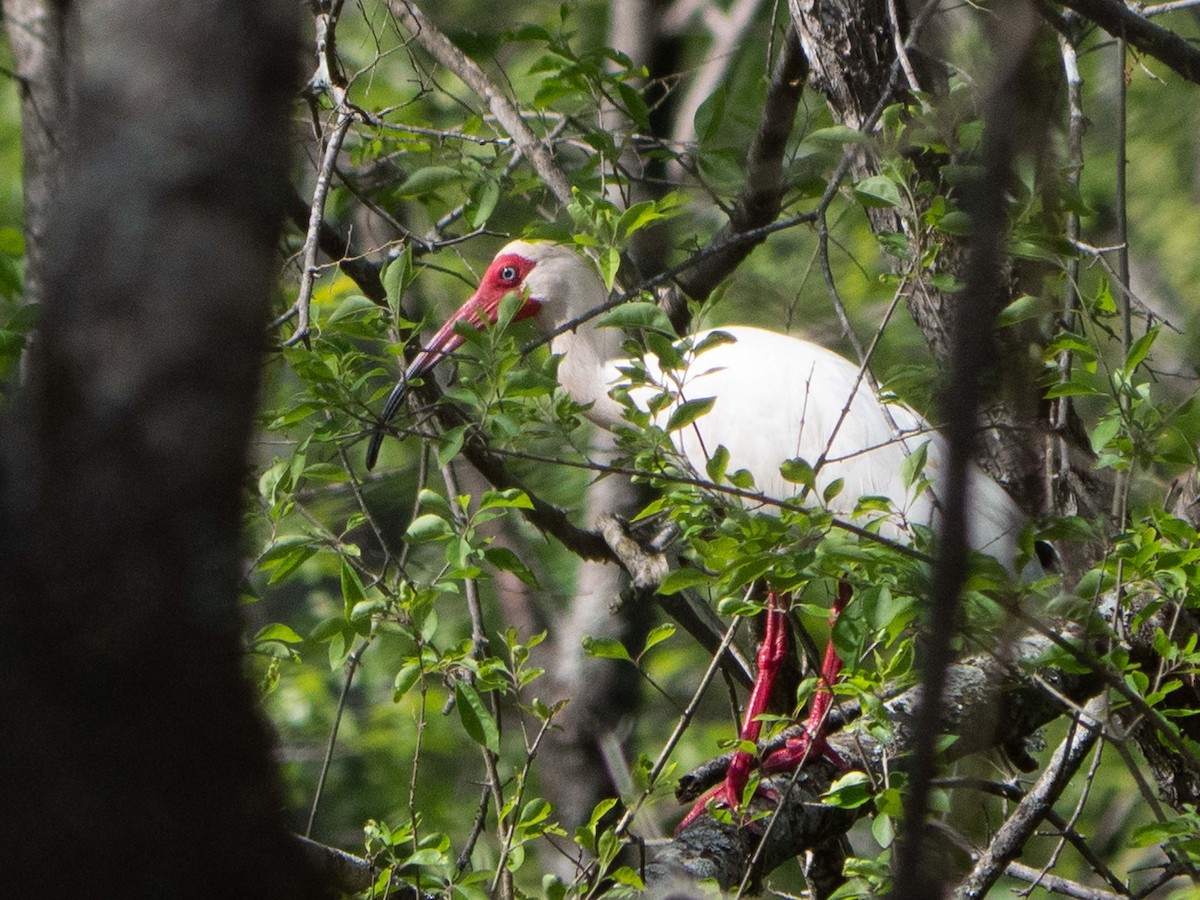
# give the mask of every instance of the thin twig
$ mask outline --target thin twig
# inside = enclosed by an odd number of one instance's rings
[[[1120,900],[1128,896],[1097,888],[1092,888],[1058,876],[1045,874],[1035,868],[1016,862],[1010,862],[1005,869],[1005,874],[1039,886],[1048,891],[1081,900]]]
[[[329,139],[317,177],[312,204],[308,230],[305,238],[300,286],[298,296],[292,307],[297,311],[297,322],[295,331],[283,344],[286,348],[308,339],[310,335],[310,307],[315,280],[319,271],[317,261],[320,231],[333,170],[344,139],[354,116],[348,108],[339,108],[336,125]]]
[[[1068,157],[1067,184],[1075,191],[1080,185],[1083,163],[1083,133],[1086,122],[1082,107],[1082,79],[1079,72],[1076,46],[1066,35],[1060,35],[1059,43],[1066,83],[1069,116],[1067,148]],[[1057,512],[1060,491],[1054,487],[1066,472],[1070,472],[1070,450],[1066,438],[1072,404],[1070,396],[1061,396],[1054,401],[1053,417],[1052,446],[1046,456],[1045,481],[1045,497],[1053,512]],[[1079,259],[1072,255],[1067,261],[1062,300],[1061,320],[1065,329],[1074,329],[1080,305],[1078,286]],[[1067,384],[1072,377],[1073,353],[1065,348],[1058,357],[1059,384]],[[1080,236],[1080,221],[1077,213],[1072,209],[1067,215],[1065,227],[1068,240],[1078,241]]]
[[[478,665],[486,661],[488,644],[476,578],[463,578],[465,601],[472,627],[471,644],[471,656]],[[498,754],[487,747],[481,747],[489,789],[497,818],[498,837],[503,844],[505,837],[503,816],[504,802],[503,788],[497,764],[499,759]],[[497,868],[496,879],[492,887],[492,893],[504,898],[513,898],[512,872],[502,863]],[[452,465],[448,464],[440,468],[449,498],[457,497],[461,492]],[[464,511],[452,502],[453,515],[459,528],[465,528],[467,524]],[[489,692],[491,712],[499,729],[500,719],[497,699],[494,692]],[[473,673],[467,673],[464,677],[470,682],[474,681]]]
[[[372,638],[367,636],[347,658],[344,677],[320,770],[312,801],[304,835],[305,839],[311,837],[318,809],[333,756],[342,716],[346,706],[350,689],[362,655],[371,642]]]
[[[1015,859],[1065,788],[1101,734],[1100,721],[1106,706],[1105,697],[1092,698],[1085,708],[1085,714],[1073,721],[1063,742],[1056,750],[1051,760],[1036,783],[1025,795],[996,834],[955,893],[960,900],[972,900],[983,897],[1002,875],[1009,861]]]
[[[647,775],[648,786],[627,810],[619,821],[615,829],[617,835],[623,835],[647,798],[651,795],[655,784],[671,754],[694,717],[706,690],[720,666],[720,662],[726,649],[730,646],[741,622],[741,618],[735,618],[727,628],[717,652],[713,654],[709,664],[687,707],[681,714],[672,733],[668,738]]]
[[[419,44],[443,66],[455,74],[478,96],[482,99],[505,130],[514,140],[522,156],[526,158],[564,208],[572,201],[571,185],[565,175],[552,157],[544,142],[537,137],[526,123],[517,107],[479,66],[458,49],[428,18],[418,5],[410,0],[389,0],[388,8]]]

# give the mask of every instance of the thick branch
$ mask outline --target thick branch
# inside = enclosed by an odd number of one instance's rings
[[[294,4],[99,0],[88,4],[48,3],[54,10],[82,9],[77,42],[65,47],[78,93],[74,113],[55,123],[71,134],[49,208],[45,298],[27,388],[20,404],[21,422],[0,421],[0,570],[8,576],[1,611],[0,706],[19,727],[0,732],[0,758],[6,760],[0,832],[21,837],[5,841],[5,892],[15,896],[79,892],[116,897],[209,897],[231,889],[255,898],[317,898],[326,892],[282,826],[283,800],[257,693],[245,678],[239,602],[246,465],[261,368],[261,351],[287,186],[289,109],[297,77]],[[47,885],[45,848],[69,844],[71,874],[56,886]]]
[[[979,898],[984,896],[1004,872],[1009,863],[1015,861],[1038,826],[1046,817],[1084,759],[1100,736],[1101,724],[1097,717],[1103,713],[1103,698],[1096,698],[1089,703],[1087,711],[1077,719],[1037,782],[1021,801],[994,837],[956,893],[956,898]]]
[[[1122,38],[1139,51],[1160,61],[1187,80],[1200,84],[1200,50],[1179,35],[1154,23],[1120,0],[1058,0],[1062,5],[1086,17],[1115,37]]]
[[[947,669],[941,732],[958,736],[946,753],[952,760],[1021,740],[1063,713],[1062,699],[1080,704],[1101,689],[1102,681],[1095,677],[1045,669],[1032,676],[1024,673],[1055,646],[1053,640],[1042,634],[1032,631],[1007,646],[1003,661],[990,653],[962,659]],[[674,879],[714,877],[725,889],[740,883],[748,853],[758,839],[703,815],[662,851],[648,872],[657,890]],[[763,872],[845,830],[870,807],[861,807],[848,815],[806,806],[823,793],[836,773],[822,761],[805,767],[783,805],[782,826],[772,829],[762,853]],[[830,745],[854,766],[879,779],[908,766],[918,730],[915,711],[921,704],[925,690],[920,684],[883,704],[893,737],[885,745],[865,729],[842,731],[829,736]],[[704,779],[682,779],[677,796],[685,802],[700,794],[720,772],[706,766]],[[782,794],[787,790],[787,777],[772,780],[773,787]],[[1069,641],[1080,637],[1070,624],[1061,633]],[[760,822],[751,829],[739,829],[763,834]],[[1041,685],[1053,686],[1053,694]],[[761,752],[771,752],[769,743]]]
[[[948,453],[939,495],[943,514],[938,530],[939,543],[926,616],[917,647],[917,663],[928,693],[919,711],[920,720],[910,781],[905,795],[904,824],[897,845],[894,898],[920,898],[940,895],[938,880],[922,866],[928,793],[936,768],[936,739],[945,709],[941,696],[958,618],[959,595],[967,573],[968,545],[968,473],[973,453],[982,393],[981,381],[992,357],[989,353],[996,318],[1007,296],[996,285],[996,274],[1003,268],[1002,245],[1006,229],[1006,193],[1023,123],[1019,92],[1037,21],[1032,8],[1022,3],[1004,9],[995,42],[998,64],[985,121],[983,154],[985,171],[970,198],[970,213],[975,226],[965,287],[953,309],[950,375],[942,404]]]
[[[683,291],[692,297],[705,298],[766,237],[765,233],[756,240],[741,240],[737,237],[773,223],[780,211],[784,189],[783,160],[808,72],[808,62],[801,48],[796,31],[793,26],[788,28],[781,53],[774,69],[756,134],[747,156],[745,184],[735,203],[727,225],[713,238],[706,254],[693,266],[681,274],[677,280]]]
[[[584,559],[618,562],[607,542],[599,533],[580,528],[571,522],[564,511],[540,499],[536,495],[526,491],[533,505],[533,509],[525,511],[526,518],[533,524],[551,535],[573,553]],[[511,476],[501,459],[492,452],[481,436],[473,435],[464,444],[463,453],[471,464],[490,482],[498,488],[522,487],[518,480]]]

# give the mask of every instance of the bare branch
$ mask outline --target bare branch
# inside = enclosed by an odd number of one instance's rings
[[[1005,874],[1018,878],[1032,885],[1038,886],[1048,891],[1081,900],[1119,900],[1128,894],[1120,894],[1097,888],[1088,887],[1061,877],[1047,874],[1039,870],[1013,861],[1007,866]]]
[[[1082,714],[1078,716],[1034,787],[1029,791],[990,842],[985,852],[976,862],[971,872],[957,890],[955,897],[970,900],[984,896],[1004,872],[1010,862],[1016,859],[1039,824],[1043,820],[1101,734],[1101,721],[1106,705],[1104,697],[1091,699]]]
[[[991,357],[989,349],[995,321],[1004,301],[996,285],[1006,225],[1005,195],[1023,124],[1018,92],[1038,20],[1032,6],[1022,3],[1004,7],[995,37],[999,71],[995,73],[991,100],[985,114],[984,153],[985,176],[973,192],[972,219],[976,224],[966,282],[951,324],[954,336],[948,385],[942,400],[948,450],[940,498],[943,515],[939,529],[939,552],[934,568],[928,607],[917,646],[918,665],[927,693],[919,712],[920,723],[904,805],[904,825],[897,844],[894,897],[917,899],[941,895],[939,880],[922,863],[928,794],[937,763],[936,743],[944,710],[942,696],[958,619],[959,593],[967,573],[968,521],[967,473],[972,459],[982,394],[981,377]]]
[[[1159,60],[1185,79],[1200,84],[1200,50],[1179,35],[1150,21],[1146,16],[1119,0],[1058,0],[1062,5],[1077,12],[1094,22],[1110,34],[1123,39],[1139,51]]]
[[[1081,676],[1055,670],[1041,670],[1040,677],[1055,686],[1054,694],[1040,687],[1039,678],[1023,674],[1033,662],[1044,657],[1055,643],[1047,635],[1030,631],[1012,643],[1004,661],[989,653],[968,657],[947,668],[942,733],[958,735],[946,754],[955,760],[1029,735],[1064,712],[1060,697],[1078,704],[1099,691],[1103,682],[1093,675]],[[673,879],[714,877],[726,890],[738,883],[763,831],[764,823],[719,823],[710,816],[701,816],[656,857],[646,876],[667,885]],[[782,821],[772,829],[761,854],[763,875],[787,859],[844,831],[869,808],[846,811],[813,805],[838,773],[823,761],[810,763],[798,772],[789,793],[789,777],[770,779],[771,788],[784,797]],[[868,729],[844,730],[827,737],[832,747],[853,765],[882,780],[888,771],[908,768],[919,729],[916,711],[923,704],[924,686],[917,685],[883,704],[893,738],[888,744],[880,743]],[[705,766],[705,778],[682,779],[676,798],[688,803],[723,773]],[[1077,627],[1068,623],[1055,635],[1061,640],[1077,640]],[[848,711],[839,716],[841,726],[852,713]],[[773,743],[762,746],[761,753],[769,753]]]
[[[527,125],[518,108],[483,71],[448,39],[411,0],[389,0],[388,6],[392,13],[412,35],[414,39],[442,65],[459,77],[476,95],[486,102],[491,112],[515,141],[520,152],[531,164],[562,206],[568,205],[572,198],[570,183],[551,155],[549,150]]]
[[[43,0],[3,0],[3,23],[13,58],[21,105],[23,165],[23,219],[25,239],[24,301],[30,303],[42,302],[45,292],[46,266],[49,262],[47,242],[51,205],[60,193],[65,169],[64,161],[71,138],[69,124],[74,99],[68,62],[69,36],[79,11],[75,5]]]
[[[784,155],[808,72],[808,64],[793,26],[788,28],[781,53],[774,70],[756,135],[748,154],[745,183],[735,203],[727,225],[712,239],[704,257],[695,261],[677,280],[682,290],[692,297],[705,298],[766,236],[753,240],[744,239],[748,233],[774,222],[780,211],[785,187],[782,168]]]
[[[296,312],[297,324],[294,333],[284,342],[284,346],[292,346],[302,341],[307,342],[310,335],[310,308],[313,289],[318,271],[317,258],[321,226],[333,170],[346,134],[354,116],[352,111],[346,106],[341,106],[338,111],[337,122],[329,138],[318,173],[304,245],[300,288],[297,298],[292,307]]]

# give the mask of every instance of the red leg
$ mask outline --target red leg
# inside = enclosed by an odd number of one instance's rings
[[[785,610],[780,608],[776,595],[768,593],[764,635],[757,654],[757,677],[744,712],[743,722],[739,734],[739,742],[757,743],[762,725],[758,718],[765,711],[776,677],[788,651],[789,645]],[[677,828],[677,833],[706,811],[708,802],[715,798],[734,810],[742,803],[742,795],[755,762],[754,755],[740,748],[735,752],[728,768],[725,780],[708,791],[699,798]]]
[[[803,733],[797,737],[788,739],[784,747],[768,756],[761,765],[762,772],[770,774],[793,770],[804,763],[809,755],[814,751],[840,769],[848,768],[845,762],[825,740],[825,720],[832,705],[832,688],[842,668],[842,662],[837,653],[831,636],[825,651],[818,683],[804,727]],[[851,588],[847,582],[841,581],[831,610],[830,621],[831,628],[851,596]]]
[[[845,762],[824,740],[824,721],[832,704],[831,688],[843,666],[831,639],[827,646],[821,668],[820,679],[802,735],[788,740],[784,747],[773,753],[763,761],[761,768],[766,774],[793,770],[803,763],[814,749],[837,767],[845,769]],[[768,595],[764,638],[757,655],[758,676],[747,704],[739,737],[741,742],[757,742],[761,731],[760,715],[764,713],[777,675],[789,649],[785,609],[780,609],[776,596],[772,593]],[[733,810],[739,806],[754,763],[753,755],[739,748],[733,755],[724,781],[708,791],[699,798],[677,828],[677,834],[707,810],[709,800],[717,799]],[[831,625],[850,598],[850,586],[842,581],[831,612]]]

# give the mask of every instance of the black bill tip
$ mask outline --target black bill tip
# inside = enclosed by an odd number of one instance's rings
[[[369,441],[366,457],[366,466],[368,470],[373,469],[377,461],[382,443],[387,434],[386,429],[388,424],[394,416],[407,396],[409,385],[409,378],[406,374],[393,389],[387,400]]]

